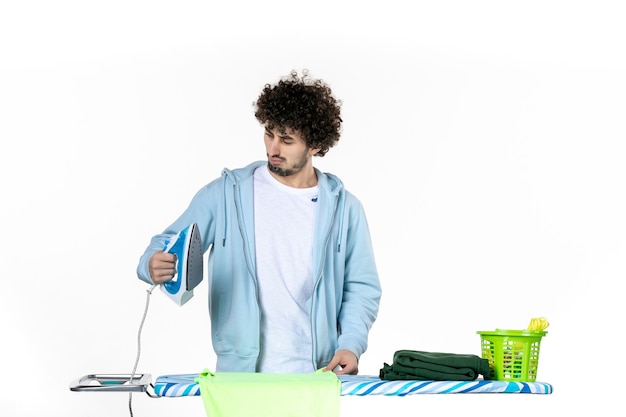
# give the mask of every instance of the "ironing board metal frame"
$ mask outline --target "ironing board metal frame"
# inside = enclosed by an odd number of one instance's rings
[[[462,381],[382,380],[376,376],[360,375],[343,375],[339,376],[342,385],[341,396],[364,396],[369,395],[402,396],[420,394],[454,394],[487,393],[548,394],[554,392],[551,384],[543,382],[525,382],[501,381],[477,379],[473,381]],[[199,385],[194,381],[198,374],[180,374],[159,376],[153,385],[150,374],[136,374],[131,379],[131,374],[88,374],[74,381],[70,386],[71,391],[98,392],[144,392],[152,398],[171,397],[200,396]]]
[[[148,388],[151,384],[151,374],[89,374],[79,378],[70,384],[70,390],[75,391],[98,392],[146,392],[149,396]]]

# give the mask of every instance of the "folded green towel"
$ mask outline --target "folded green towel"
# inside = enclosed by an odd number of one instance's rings
[[[379,375],[382,380],[455,380],[464,381],[475,380],[481,374],[488,378],[490,374],[489,361],[476,355],[417,351],[411,350],[398,350],[394,355],[392,366],[385,363]]]

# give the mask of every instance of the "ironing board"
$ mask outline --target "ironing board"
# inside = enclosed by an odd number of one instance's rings
[[[551,384],[542,382],[521,382],[486,380],[480,379],[469,381],[381,380],[378,376],[356,375],[339,375],[338,377],[342,384],[341,396],[363,396],[372,395],[401,396],[421,394],[455,394],[478,393],[507,393],[530,394],[551,394],[553,389]],[[198,374],[171,374],[157,377],[154,386],[154,391],[157,396],[168,397],[200,396],[199,385],[194,381]]]

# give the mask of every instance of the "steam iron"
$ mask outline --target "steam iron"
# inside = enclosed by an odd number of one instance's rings
[[[193,289],[203,280],[203,256],[201,238],[197,224],[194,223],[182,230],[173,238],[169,241],[165,242],[164,252],[168,252],[176,255],[177,259],[176,266],[176,273],[172,279],[161,284],[161,290],[180,307],[193,297]]]

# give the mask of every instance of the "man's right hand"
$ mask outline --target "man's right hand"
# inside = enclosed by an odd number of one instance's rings
[[[153,254],[148,263],[150,276],[154,284],[161,284],[166,281],[170,280],[174,277],[176,270],[176,256],[171,253],[160,251]]]

